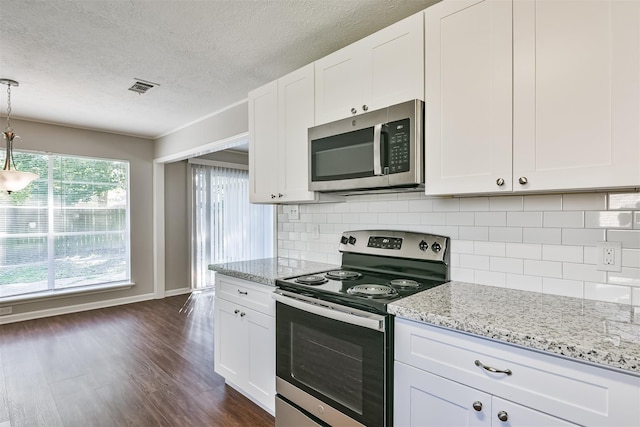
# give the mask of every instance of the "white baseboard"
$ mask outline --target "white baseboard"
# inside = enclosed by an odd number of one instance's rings
[[[80,304],[22,313],[13,314],[0,317],[0,325],[5,324],[53,316],[85,311],[116,306],[145,301],[151,300],[155,298],[154,292],[135,296],[99,301],[90,303]]]
[[[163,292],[165,297],[170,297],[184,294],[191,293],[192,289],[190,287],[186,287],[184,288],[174,289]]]

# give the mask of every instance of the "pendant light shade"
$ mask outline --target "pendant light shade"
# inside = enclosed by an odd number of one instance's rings
[[[11,108],[11,87],[20,85],[17,81],[6,79],[0,79],[0,83],[7,85],[7,125],[3,135],[6,145],[6,153],[4,166],[0,173],[0,189],[8,192],[9,194],[14,191],[18,191],[24,188],[34,180],[38,178],[36,173],[17,171],[13,157],[13,143],[15,138],[19,138],[13,131],[10,124]]]

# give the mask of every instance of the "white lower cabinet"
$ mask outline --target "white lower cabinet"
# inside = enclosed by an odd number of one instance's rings
[[[270,297],[271,287],[243,280],[218,275],[216,287],[214,331],[215,335],[215,372],[224,377],[227,383],[238,390],[272,414],[275,410],[275,319],[274,306]]]
[[[640,377],[611,370],[450,330],[396,318],[395,329],[394,399],[394,426],[432,427],[457,426],[546,427],[582,425],[587,426],[640,426]]]

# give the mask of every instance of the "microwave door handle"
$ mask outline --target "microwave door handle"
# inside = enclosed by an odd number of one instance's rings
[[[378,176],[383,175],[382,162],[382,132],[383,124],[378,124],[374,126],[373,156],[374,175]]]

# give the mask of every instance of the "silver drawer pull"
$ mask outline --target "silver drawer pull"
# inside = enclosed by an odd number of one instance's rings
[[[488,366],[486,366],[479,361],[480,360],[475,360],[475,365],[493,373],[502,373],[508,375],[512,375],[512,371],[509,369],[502,370],[498,369]]]
[[[248,292],[246,291],[242,291],[238,289],[238,291],[237,289],[238,294],[243,295],[248,295]]]

